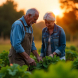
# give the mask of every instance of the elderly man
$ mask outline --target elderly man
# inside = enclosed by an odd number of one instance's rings
[[[43,57],[48,56],[52,56],[53,57],[55,55],[60,57],[60,59],[65,59],[65,53],[66,39],[64,30],[59,26],[55,24],[55,15],[51,12],[47,13],[46,13],[43,18],[45,21],[45,25],[47,26],[43,29],[42,34],[42,45],[41,52],[40,56]]]
[[[37,50],[35,46],[35,44],[33,38],[33,30],[31,25],[34,23],[36,23],[36,19],[37,20],[39,16],[39,12],[34,8],[27,10],[26,14],[19,19],[15,21],[12,25],[10,37],[11,45],[10,53],[9,54],[9,61],[11,66],[13,63],[19,64],[20,66],[25,65],[36,65],[35,61],[33,60],[35,59],[30,58],[30,52],[32,52],[36,57],[38,61],[42,60],[42,58],[38,55]]]

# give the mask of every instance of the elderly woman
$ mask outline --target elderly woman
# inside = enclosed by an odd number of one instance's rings
[[[47,13],[46,13],[43,18],[45,20],[45,24],[46,26],[47,27],[43,28],[42,33],[42,45],[41,52],[40,56],[43,57],[48,56],[52,56],[53,57],[55,55],[60,57],[60,59],[64,59],[65,61],[65,53],[66,39],[64,30],[59,26],[55,24],[55,15],[51,12]]]

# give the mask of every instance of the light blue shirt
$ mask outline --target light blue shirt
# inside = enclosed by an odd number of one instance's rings
[[[22,20],[26,28],[26,32],[24,29],[23,25],[20,20],[15,21],[12,25],[11,30],[10,38],[11,44],[14,48],[16,51],[16,53],[21,53],[25,51],[21,44],[21,43],[23,40],[25,36],[25,32],[29,33],[33,33],[33,29],[32,30],[32,32],[30,28],[31,27],[32,28],[32,27],[33,26],[28,26],[24,18],[24,17],[23,15],[20,19]],[[31,53],[33,50],[37,50],[35,46],[34,39],[33,37],[33,39],[31,49]]]

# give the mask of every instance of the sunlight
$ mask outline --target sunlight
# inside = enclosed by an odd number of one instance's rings
[[[61,12],[57,9],[53,10],[53,12],[55,15],[59,15],[60,13]]]

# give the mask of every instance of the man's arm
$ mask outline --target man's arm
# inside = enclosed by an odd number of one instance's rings
[[[25,60],[26,61],[28,65],[36,65],[35,61],[31,58],[30,57],[26,52],[21,52],[23,53],[19,53]]]
[[[43,61],[42,58],[42,56],[41,58],[37,52],[37,50],[35,50],[31,52],[36,56],[36,57],[38,61],[39,63],[39,61]]]
[[[12,45],[16,51],[16,53],[21,53],[25,51],[21,44],[22,38],[22,33],[21,26],[17,24],[14,24],[12,28],[11,33],[10,40]]]
[[[39,62],[40,61],[44,61],[42,59],[37,52],[37,50],[35,46],[34,40],[34,36],[33,39],[32,44],[31,51],[36,57],[38,61]]]
[[[25,51],[21,44],[22,38],[22,33],[21,26],[17,24],[15,24],[15,27],[14,25],[11,31],[11,38],[10,36],[11,43],[14,48],[16,51],[16,53],[18,53],[25,59],[29,66],[30,65],[36,65],[35,61],[31,58],[30,57]],[[16,34],[16,32],[17,32],[17,33]]]

